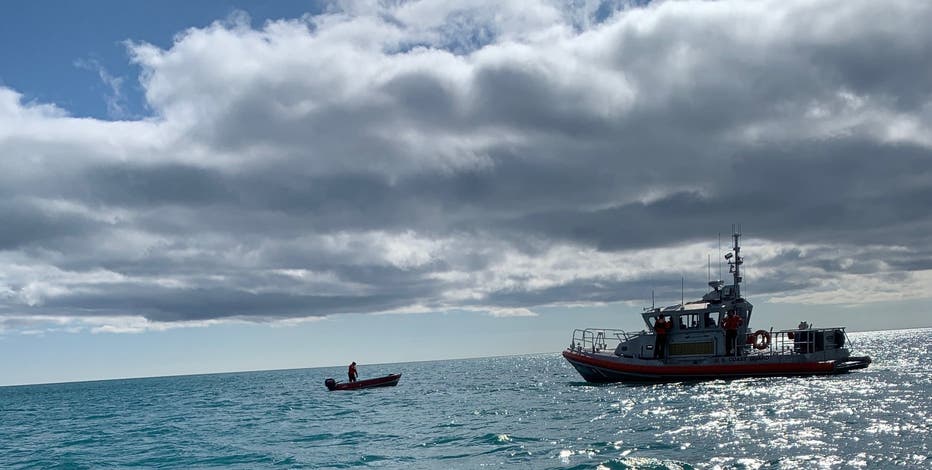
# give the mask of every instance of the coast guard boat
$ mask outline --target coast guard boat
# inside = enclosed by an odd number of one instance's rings
[[[648,329],[633,333],[617,329],[576,329],[569,347],[561,354],[588,382],[655,382],[767,376],[793,376],[837,374],[868,367],[872,360],[866,356],[852,356],[847,348],[848,340],[843,327],[813,328],[804,322],[795,330],[753,330],[749,328],[753,305],[740,295],[742,257],[740,257],[739,234],[737,230],[733,234],[734,250],[724,255],[734,279],[730,286],[719,280],[709,282],[710,291],[699,300],[661,308],[647,307],[641,315]]]

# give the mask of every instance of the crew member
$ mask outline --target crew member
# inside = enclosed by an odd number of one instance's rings
[[[348,372],[348,376],[349,382],[355,382],[357,378],[358,375],[355,362],[353,362],[349,365]]]
[[[655,319],[654,332],[656,337],[654,350],[655,354],[655,358],[663,358],[665,355],[665,348],[667,340],[667,334],[672,326],[672,321],[666,322],[663,316],[659,316]]]
[[[731,355],[736,352],[736,347],[737,331],[743,322],[741,318],[737,315],[734,310],[730,310],[724,322],[726,349],[726,354]]]

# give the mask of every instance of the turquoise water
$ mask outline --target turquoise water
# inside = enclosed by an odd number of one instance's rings
[[[204,467],[241,468],[337,468],[361,466],[401,468],[768,468],[931,468],[932,370],[931,329],[851,334],[857,353],[871,355],[876,360],[870,369],[836,377],[752,379],[638,386],[585,384],[559,354],[549,354],[382,365],[360,365],[361,378],[400,372],[404,374],[398,387],[351,392],[327,392],[322,383],[326,377],[344,378],[345,367],[74,383],[0,388],[0,468],[181,468]]]

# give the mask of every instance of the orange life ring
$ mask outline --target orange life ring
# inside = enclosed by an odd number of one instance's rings
[[[763,330],[758,330],[751,335],[753,339],[753,347],[758,350],[763,350],[769,348],[771,341],[770,335],[767,331]]]

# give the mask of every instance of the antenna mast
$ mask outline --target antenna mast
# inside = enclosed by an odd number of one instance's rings
[[[734,244],[733,248],[734,252],[734,259],[729,261],[730,271],[733,275],[735,294],[735,298],[741,298],[740,289],[740,283],[742,282],[742,278],[740,274],[740,265],[743,264],[743,260],[740,255],[739,239],[741,235],[740,230],[741,230],[740,225],[733,225],[733,236]]]

